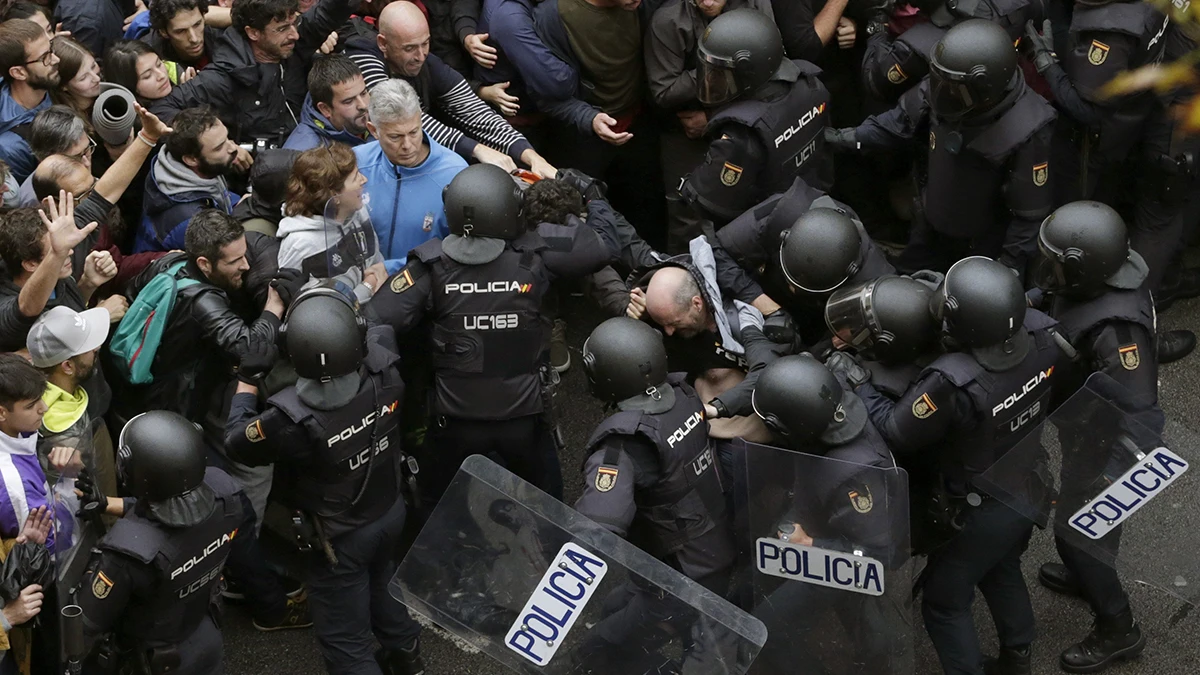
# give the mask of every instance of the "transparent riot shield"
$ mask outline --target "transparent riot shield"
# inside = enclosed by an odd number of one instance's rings
[[[771,637],[751,672],[766,675],[856,675],[860,674],[903,675],[913,674],[912,597],[907,476],[901,468],[883,469],[830,458],[742,442],[746,471],[747,517],[751,546],[751,578],[754,615],[763,621]]]
[[[86,460],[77,449],[70,463],[60,470],[58,479],[52,486],[50,500],[53,536],[54,576],[56,602],[51,605],[64,608],[57,618],[59,622],[57,634],[61,642],[61,663],[78,665],[82,657],[81,614],[74,605],[74,600],[88,563],[91,551],[104,532],[99,509],[83,510],[75,485]]]
[[[313,251],[301,262],[301,269],[315,279],[333,279],[345,285],[347,291],[354,291],[361,302],[371,298],[371,290],[363,286],[369,275],[376,277],[369,283],[376,291],[387,277],[383,267],[378,238],[372,225],[368,197],[360,186],[333,197],[326,202],[323,221],[324,250],[319,252]],[[281,259],[286,255],[281,243]]]
[[[761,622],[482,456],[471,456],[463,464],[399,568],[390,588],[394,597],[516,673],[593,674],[676,672],[699,675],[744,674],[768,637]]]
[[[1136,581],[1159,589],[1194,605],[1200,596],[1200,529],[1195,527],[1197,505],[1193,497],[1200,486],[1200,477],[1189,469],[1200,456],[1200,436],[1187,425],[1165,417],[1154,402],[1137,396],[1105,374],[1098,373],[975,482],[983,490],[1043,526],[1052,526],[1056,537]]]

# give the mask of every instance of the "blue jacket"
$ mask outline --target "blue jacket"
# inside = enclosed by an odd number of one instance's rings
[[[18,183],[23,182],[37,166],[37,162],[28,143],[18,131],[18,127],[31,124],[36,114],[51,106],[51,101],[47,94],[34,109],[27,109],[13,99],[7,82],[0,86],[0,156],[9,166],[12,174]],[[20,130],[26,133],[27,128]]]
[[[396,271],[404,264],[410,251],[426,241],[449,235],[442,198],[442,190],[467,164],[460,156],[434,141],[425,133],[425,138],[430,147],[429,157],[419,166],[412,168],[395,166],[384,154],[378,140],[354,148],[360,172],[368,179],[366,187],[372,224],[377,234],[383,256],[388,262],[389,273]]]
[[[152,160],[149,173],[146,178],[143,201],[143,217],[134,242],[134,252],[183,250],[185,246],[185,233],[191,217],[204,208],[217,208],[219,204],[212,194],[202,191],[165,193],[160,187],[155,177],[155,166],[159,160],[157,154]],[[239,195],[228,191],[230,204],[235,205],[240,199]]]
[[[558,100],[573,97],[577,83],[575,71],[555,55],[543,42],[534,28],[534,0],[484,0],[476,32],[489,34],[489,42],[499,50],[495,68],[487,69],[475,64],[475,76],[486,84],[510,82],[509,93],[520,98],[522,113],[534,112],[536,100]]]
[[[302,151],[337,142],[345,144],[351,147],[356,147],[367,142],[371,137],[362,138],[344,130],[336,130],[330,121],[316,109],[310,95],[306,95],[304,102],[299,123],[287,138],[282,148]]]

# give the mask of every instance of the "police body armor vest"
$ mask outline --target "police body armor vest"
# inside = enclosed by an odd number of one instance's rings
[[[1080,301],[1059,295],[1055,295],[1050,313],[1059,324],[1059,332],[1079,351],[1084,372],[1075,373],[1071,388],[1061,387],[1063,391],[1074,391],[1083,384],[1088,375],[1098,370],[1096,363],[1100,355],[1091,353],[1092,345],[1085,339],[1094,330],[1110,323],[1131,323],[1141,326],[1149,336],[1156,336],[1156,317],[1150,292],[1143,287],[1135,290],[1127,290],[1111,288],[1104,294],[1090,300]],[[1128,342],[1133,342],[1134,338],[1131,332]]]
[[[1146,121],[1160,104],[1155,93],[1148,91],[1122,97],[1118,106],[1101,96],[1098,90],[1101,84],[1091,72],[1109,57],[1106,33],[1133,37],[1138,44],[1130,59],[1127,70],[1162,62],[1168,41],[1165,34],[1170,20],[1150,4],[1138,2],[1116,2],[1097,7],[1076,3],[1072,17],[1069,43],[1071,47],[1065,54],[1060,55],[1062,67],[1083,98],[1104,107],[1103,115],[1098,130],[1099,138],[1092,150],[1108,160],[1121,161],[1140,138]]]
[[[927,367],[926,371],[938,371],[950,382],[968,395],[974,407],[975,427],[947,440],[942,455],[943,474],[952,493],[962,495],[969,489],[971,479],[984,472],[1045,418],[1050,409],[1052,377],[1060,360],[1060,352],[1049,330],[1056,324],[1049,316],[1031,309],[1027,311],[1023,329],[1030,334],[1031,344],[1025,360],[1007,371],[989,372],[970,353],[958,352],[943,355]]]
[[[141,515],[135,510],[118,521],[98,547],[126,555],[152,568],[158,581],[153,596],[133,596],[116,632],[123,645],[142,649],[177,645],[191,635],[209,614],[223,565],[230,552],[232,541],[246,518],[238,493],[240,486],[222,470],[211,467],[206,470],[204,482],[215,494],[215,509],[205,520],[191,527],[169,528]]]
[[[993,122],[983,127],[967,127],[942,122],[930,113],[930,146],[924,204],[926,220],[936,232],[960,239],[972,239],[999,228],[1007,228],[1011,215],[1004,201],[1002,188],[1010,173],[1009,158],[1038,131],[1055,121],[1055,110],[1041,97],[1022,83],[1023,90],[1012,107]]]
[[[728,104],[711,117],[705,133],[711,133],[727,123],[737,123],[754,130],[767,154],[765,167],[760,176],[758,186],[763,197],[787,190],[797,176],[804,177],[809,184],[820,186],[826,181],[819,175],[820,164],[818,160],[824,148],[823,128],[828,124],[828,107],[830,94],[818,77],[821,71],[818,67],[805,61],[794,60],[801,74],[790,86],[787,95],[770,102],[747,98]]]
[[[539,312],[549,276],[539,252],[547,247],[543,239],[535,233],[527,233],[510,242],[499,258],[483,265],[463,265],[442,254],[440,239],[430,240],[412,251],[430,270],[432,286],[432,355],[435,371],[433,410],[434,415],[483,420],[501,420],[542,413],[540,368],[547,362],[549,324]]]
[[[269,398],[268,404],[277,408],[293,422],[304,427],[315,449],[303,464],[281,462],[276,465],[276,490],[282,503],[320,517],[327,537],[331,538],[376,520],[395,504],[399,494],[397,458],[401,442],[400,415],[404,386],[397,368],[399,359],[390,327],[375,326],[368,333],[368,352],[362,363],[366,373],[354,398],[339,409],[330,411],[318,410],[303,403],[293,385]]]
[[[707,568],[706,573],[722,570],[733,561],[732,532],[726,512],[725,501],[713,447],[707,433],[703,403],[681,373],[672,373],[667,382],[675,389],[676,403],[671,410],[656,415],[638,411],[623,411],[609,417],[598,426],[588,441],[584,456],[590,456],[606,437],[613,435],[642,435],[657,447],[661,472],[659,481],[649,488],[636,490],[637,511],[630,537],[632,541],[651,554],[662,559],[672,554],[696,567]],[[616,450],[613,457],[604,457],[604,465],[617,466]]]

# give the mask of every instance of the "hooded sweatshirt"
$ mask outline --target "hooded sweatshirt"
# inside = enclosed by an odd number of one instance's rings
[[[197,212],[204,208],[218,208],[229,214],[240,196],[230,192],[223,177],[203,178],[173,156],[163,147],[155,157],[145,187],[142,224],[135,239],[134,252],[182,250],[188,221]]]
[[[466,161],[435,141],[426,133],[424,137],[431,153],[420,165],[411,168],[393,165],[384,153],[378,140],[354,148],[360,172],[369,179],[365,188],[371,204],[370,217],[380,242],[383,256],[388,262],[388,273],[393,274],[402,267],[412,249],[429,240],[450,235],[442,201],[442,190],[466,165]]]
[[[21,132],[27,131],[19,128],[31,124],[36,114],[51,106],[50,96],[46,95],[39,104],[32,109],[26,109],[12,97],[9,84],[5,82],[0,88],[0,158],[10,166],[11,174],[18,184],[24,181],[37,166],[37,161]]]
[[[279,268],[297,269],[315,279],[333,279],[352,289],[360,302],[370,301],[374,291],[363,283],[363,272],[372,265],[383,262],[378,240],[373,229],[366,208],[360,210],[345,223],[339,223],[321,216],[288,216],[280,221],[277,236],[281,239],[278,257]]]
[[[302,151],[336,142],[342,143],[352,148],[363,144],[370,140],[369,134],[358,136],[348,131],[336,129],[331,121],[317,110],[309,94],[305,99],[301,114],[300,122],[291,133],[282,148]]]
[[[14,437],[0,431],[0,538],[11,539],[18,535],[30,511],[48,504],[49,487],[37,454],[38,435],[33,432]],[[47,548],[54,550],[53,538],[58,523],[47,536]]]

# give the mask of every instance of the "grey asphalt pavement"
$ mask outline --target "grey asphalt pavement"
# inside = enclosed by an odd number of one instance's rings
[[[1182,602],[1166,594],[1143,586],[1129,585],[1135,612],[1149,643],[1141,659],[1108,670],[1113,675],[1195,675],[1200,672],[1200,618]],[[226,671],[234,675],[305,675],[325,672],[311,630],[257,633],[241,610],[232,606],[226,610],[225,629]],[[578,496],[582,485],[582,445],[601,418],[601,407],[587,395],[586,380],[579,365],[581,344],[588,333],[602,318],[584,299],[574,299],[567,313],[573,364],[555,396],[569,450],[562,458],[569,504]],[[1081,601],[1063,598],[1039,586],[1035,574],[1041,562],[1057,559],[1051,534],[1037,530],[1024,561],[1040,632],[1034,647],[1034,675],[1050,675],[1063,672],[1058,667],[1058,653],[1086,634],[1091,624],[1091,614]],[[1161,368],[1161,399],[1168,414],[1200,430],[1200,354]],[[428,675],[480,675],[507,671],[482,655],[464,652],[427,629],[422,639]],[[1187,328],[1200,333],[1200,299],[1179,303],[1159,319],[1161,328]],[[942,672],[922,627],[919,609],[914,610],[913,620],[917,642],[917,675],[935,675]],[[994,631],[981,597],[976,598],[977,629],[983,637],[985,651],[995,651]],[[1180,499],[1187,522],[1200,523],[1200,499]],[[1179,542],[1164,542],[1166,554],[1180,558],[1187,553],[1170,548]]]

